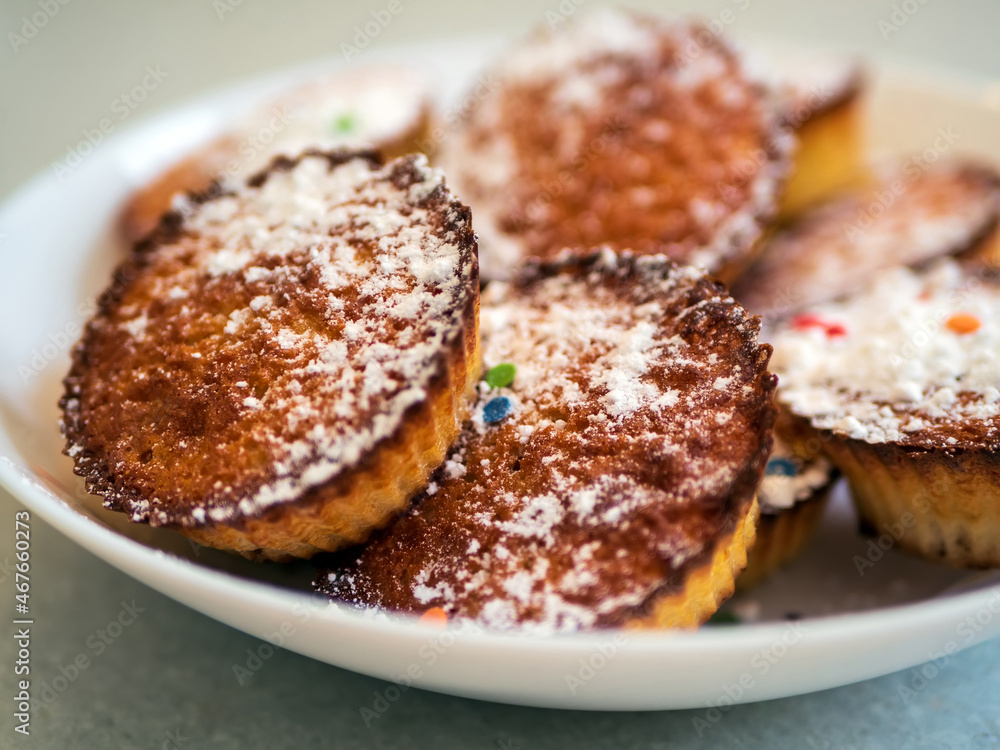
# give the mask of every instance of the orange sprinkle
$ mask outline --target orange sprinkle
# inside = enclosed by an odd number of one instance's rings
[[[975,333],[981,326],[981,321],[975,316],[968,313],[961,312],[953,315],[947,320],[946,324],[949,329],[955,333],[960,335]]]
[[[420,617],[418,621],[422,624],[444,629],[447,625],[448,618],[445,611],[440,607],[434,607],[424,612]]]

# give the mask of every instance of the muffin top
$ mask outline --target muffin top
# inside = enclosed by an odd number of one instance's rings
[[[492,84],[480,95],[457,133],[445,144],[442,158],[448,174],[476,214],[484,278],[507,278],[518,264],[528,258],[552,259],[563,249],[603,246],[640,253],[658,253],[728,275],[744,260],[774,213],[794,140],[782,123],[777,93],[749,75],[733,50],[705,26],[617,10],[582,12],[565,25],[540,31],[506,53],[488,76]]]
[[[867,286],[875,272],[898,266],[918,266],[941,256],[958,254],[975,249],[977,242],[996,227],[1000,213],[1000,178],[994,170],[980,165],[959,162],[941,165],[926,171],[909,164],[888,170],[871,187],[823,205],[774,237],[750,271],[733,286],[734,296],[769,323],[804,307],[829,301]]]
[[[660,596],[678,592],[691,570],[703,564],[749,511],[771,442],[773,378],[767,371],[769,347],[756,343],[758,323],[702,272],[657,258],[617,257],[609,252],[584,259],[531,267],[510,284],[492,282],[484,292],[481,319],[484,367],[495,368],[483,383],[470,420],[434,481],[403,517],[359,551],[343,557],[317,580],[317,587],[340,601],[381,609],[420,612],[434,607],[489,627],[555,630],[617,625],[647,613]]]
[[[247,182],[222,187],[207,197],[182,204],[123,264],[76,347],[62,402],[67,451],[92,490],[105,496],[105,505],[154,524],[202,525],[258,516],[270,507],[296,500],[363,461],[375,445],[397,433],[408,410],[426,398],[428,384],[444,370],[451,342],[464,342],[465,328],[473,324],[478,285],[475,245],[468,209],[453,199],[438,171],[428,168],[423,157],[405,157],[382,167],[374,154],[365,152],[307,152],[297,159],[281,158]]]
[[[902,268],[882,273],[867,289],[840,302],[810,307],[775,329],[773,367],[781,382],[778,398],[796,414],[809,419],[814,427],[870,443],[890,443],[917,448],[971,449],[1000,447],[1000,284],[995,268],[946,260],[919,272]]]

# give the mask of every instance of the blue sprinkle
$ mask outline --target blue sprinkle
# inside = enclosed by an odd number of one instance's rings
[[[486,423],[496,423],[508,416],[512,409],[512,404],[509,398],[505,396],[499,396],[491,400],[484,406],[483,413],[483,418]]]
[[[788,477],[794,477],[798,472],[795,463],[788,459],[784,458],[772,458],[766,466],[765,475],[770,476],[776,475]]]

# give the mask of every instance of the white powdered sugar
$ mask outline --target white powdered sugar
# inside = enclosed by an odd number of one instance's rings
[[[781,318],[798,308],[830,301],[866,285],[876,272],[899,266],[916,266],[941,256],[968,251],[997,221],[1000,211],[1000,180],[987,169],[960,163],[942,164],[921,173],[910,164],[884,171],[869,189],[842,197],[814,211],[790,228],[777,234],[753,269],[734,286],[734,295],[752,310],[770,320]]]
[[[172,272],[150,282],[163,288],[153,295],[179,301],[210,297],[213,289],[227,289],[225,300],[247,300],[225,317],[215,315],[214,303],[167,313],[170,323],[193,318],[191,325],[217,332],[202,339],[192,357],[205,358],[207,368],[243,367],[228,351],[253,358],[244,371],[255,378],[267,377],[249,392],[248,378],[233,379],[232,392],[216,391],[216,404],[232,403],[246,441],[269,458],[251,493],[220,483],[202,498],[187,497],[202,518],[221,523],[240,515],[255,515],[272,505],[292,501],[358,463],[378,442],[396,433],[407,409],[427,398],[428,386],[453,342],[465,335],[464,313],[475,291],[472,249],[457,244],[468,225],[444,187],[441,173],[428,167],[423,157],[408,157],[378,169],[361,157],[332,164],[326,156],[305,156],[293,167],[273,169],[259,186],[230,185],[230,191],[203,203],[182,204],[183,227],[175,243],[156,248],[155,263],[167,266],[184,257]],[[146,327],[166,325],[149,314],[132,318],[121,325],[140,348]],[[154,503],[149,512],[153,522],[190,522],[194,516],[178,519],[180,508]],[[438,190],[433,207],[420,202]]]
[[[444,144],[441,159],[453,183],[475,212],[483,279],[508,279],[526,257],[550,258],[565,247],[592,247],[603,244],[638,253],[664,253],[678,261],[717,271],[747,252],[773,214],[795,141],[782,123],[778,92],[750,75],[726,42],[699,25],[615,9],[583,10],[565,24],[538,32],[507,52],[490,74],[498,84],[481,96],[458,132]],[[619,217],[636,214],[634,227]]]
[[[644,607],[665,584],[665,571],[679,571],[718,541],[684,522],[684,508],[731,494],[752,453],[763,448],[727,412],[749,396],[746,389],[761,373],[734,353],[708,354],[679,333],[687,323],[707,314],[716,332],[742,328],[739,309],[710,288],[692,291],[705,276],[694,268],[674,268],[668,275],[662,258],[640,258],[623,284],[634,292],[615,291],[616,256],[606,252],[587,272],[544,275],[526,287],[493,281],[483,293],[480,315],[484,369],[508,362],[517,366],[513,384],[490,388],[485,380],[463,433],[429,492],[379,540],[364,551],[357,566],[332,575],[319,586],[334,596],[370,605],[393,606],[370,588],[377,585],[387,555],[414,573],[399,607],[443,607],[449,616],[470,617],[484,626],[538,632],[572,630],[621,621],[623,612]]]
[[[996,441],[996,420],[1000,407],[1000,289],[985,269],[977,274],[951,261],[944,261],[921,273],[901,269],[882,273],[868,289],[843,302],[817,306],[792,319],[775,333],[772,366],[780,380],[779,398],[797,414],[810,418],[814,426],[870,443],[953,444],[969,442],[966,435],[956,438],[945,433],[972,426],[981,441]]]
[[[609,8],[584,11],[569,23],[567,33],[542,32],[530,39],[529,43],[513,48],[504,58],[503,71],[516,79],[531,81],[561,77],[567,69],[583,61],[608,56],[631,58],[654,53],[659,44],[657,32],[628,14]],[[571,102],[575,100],[590,104],[597,89],[590,88],[597,82],[572,79],[566,80],[563,98]]]
[[[796,503],[811,499],[816,496],[817,491],[829,485],[834,477],[834,467],[824,456],[817,456],[806,462],[793,455],[786,444],[776,437],[767,469],[758,490],[761,513],[775,513],[793,508]]]

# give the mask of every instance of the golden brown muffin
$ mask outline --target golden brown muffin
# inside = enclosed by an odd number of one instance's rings
[[[779,218],[786,222],[800,215],[806,209],[849,187],[857,187],[866,177],[864,137],[864,75],[860,64],[854,59],[828,56],[801,56],[775,61],[774,66],[778,85],[785,94],[784,117],[787,124],[794,129],[797,141],[791,172],[781,200]]]
[[[847,477],[860,514],[869,527],[892,536],[901,547],[956,566],[985,567],[1000,566],[1000,389],[1000,286],[994,269],[944,260],[920,272],[898,269],[882,273],[870,287],[840,302],[811,308],[779,327],[775,334],[774,367],[781,380],[779,399],[800,420],[806,435],[823,450]]]
[[[261,105],[226,132],[182,159],[130,197],[121,216],[121,232],[130,244],[142,238],[155,228],[176,194],[206,191],[218,177],[232,178],[247,177],[261,170],[277,155],[292,156],[306,149],[371,148],[380,151],[386,159],[416,151],[430,124],[432,110],[428,86],[422,77],[404,68],[380,65],[339,72],[301,85]]]
[[[752,543],[757,510],[755,493],[771,444],[773,378],[767,371],[769,347],[756,343],[758,323],[700,270],[676,266],[661,257],[617,256],[607,250],[599,255],[527,268],[512,284],[493,282],[484,290],[482,320],[484,363],[491,368],[473,411],[443,467],[407,513],[358,552],[348,551],[317,579],[317,587],[335,599],[377,609],[419,613],[430,609],[491,628],[545,631],[615,626],[692,628],[707,619],[730,593]]]
[[[733,286],[733,296],[767,321],[778,320],[804,307],[829,301],[866,286],[876,272],[896,266],[916,266],[945,255],[990,255],[996,252],[1000,222],[1000,177],[989,166],[966,163],[948,163],[926,171],[900,166],[863,191],[852,193],[811,212],[770,241],[751,270]]]
[[[553,259],[562,249],[601,246],[641,253],[664,253],[676,261],[705,267],[726,282],[744,270],[776,212],[794,140],[783,122],[777,94],[747,73],[740,58],[724,41],[700,25],[624,11],[608,9],[580,14],[556,30],[544,29],[506,53],[489,74],[494,85],[475,101],[460,129],[444,145],[440,161],[476,214],[483,278],[506,278],[527,258]]]
[[[439,171],[429,169],[423,157],[409,156],[382,166],[374,152],[307,152],[294,160],[282,157],[247,182],[221,186],[212,196],[183,203],[125,262],[75,349],[62,403],[67,450],[92,493],[103,495],[106,507],[127,513],[133,521],[173,528],[202,544],[267,558],[305,557],[360,541],[402,509],[441,463],[467,412],[466,394],[478,377],[476,247],[468,209],[451,196]]]
[[[776,571],[796,558],[804,551],[816,528],[825,508],[837,475],[835,468],[825,457],[818,453],[808,454],[803,451],[804,443],[794,443],[797,450],[780,438],[780,430],[776,425],[773,451],[765,468],[764,477],[758,490],[760,513],[755,544],[749,555],[746,569],[737,580],[737,589],[744,591],[759,583]]]

